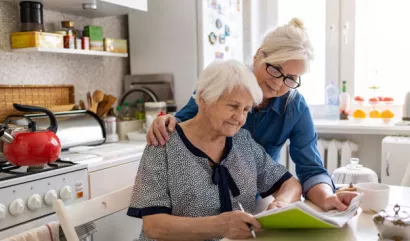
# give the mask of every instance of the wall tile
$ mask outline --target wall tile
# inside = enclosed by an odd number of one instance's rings
[[[0,84],[74,84],[76,88],[76,103],[81,99],[86,100],[86,92],[98,89],[112,94],[119,97],[122,91],[122,84],[123,76],[129,73],[129,58],[101,57],[60,54],[38,53],[12,53],[10,47],[10,33],[14,31],[19,31],[19,13],[18,0],[0,0]],[[128,39],[128,16],[123,16],[94,19],[66,14],[47,10],[44,10],[44,21],[46,30],[51,32],[60,29],[60,24],[61,20],[70,20],[75,21],[77,27],[82,28],[87,25],[92,24],[102,26],[105,37]]]

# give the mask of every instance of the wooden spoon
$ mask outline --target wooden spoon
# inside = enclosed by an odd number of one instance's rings
[[[97,115],[100,117],[102,117],[102,113],[106,104],[107,104],[109,97],[109,95],[105,94],[104,93],[104,97],[103,99],[99,104],[97,110]]]
[[[90,92],[87,92],[87,100],[88,110],[92,111],[93,103],[92,105],[92,100]]]
[[[109,95],[108,98],[106,105],[105,105],[101,114],[101,116],[105,116],[109,111],[112,107],[117,99],[115,99],[117,98],[111,95]]]
[[[97,110],[100,102],[102,102],[104,98],[104,93],[100,90],[96,90],[93,94],[93,104],[92,108],[94,113],[97,113]]]
[[[80,99],[79,104],[81,110],[86,110],[85,103],[83,100],[81,100]]]

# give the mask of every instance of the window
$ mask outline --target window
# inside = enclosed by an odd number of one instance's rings
[[[373,94],[368,86],[374,85],[379,86],[376,96],[389,96],[395,98],[396,103],[403,103],[406,92],[410,90],[410,82],[405,72],[409,68],[410,44],[410,32],[409,25],[403,16],[407,16],[410,5],[410,1],[406,0],[360,0],[355,2],[355,19],[349,19],[355,24],[354,43],[354,95],[363,95],[370,98]]]
[[[292,18],[296,17],[303,20],[305,27],[306,27],[314,49],[314,59],[310,67],[310,71],[301,77],[302,79],[302,85],[298,89],[303,95],[309,105],[324,104],[325,102],[325,92],[324,92],[326,84],[325,78],[326,36],[326,0],[317,0],[313,1],[299,0],[278,0],[278,24],[281,25],[287,24]]]

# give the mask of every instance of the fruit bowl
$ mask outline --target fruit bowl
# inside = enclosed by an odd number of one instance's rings
[[[349,119],[353,120],[353,122],[357,123],[361,123],[365,121],[367,118],[352,117]]]
[[[390,124],[392,122],[393,118],[382,118],[384,124]]]
[[[378,98],[373,98],[375,97],[371,98],[368,100],[368,102],[369,104],[374,106],[375,105],[379,104],[379,102],[380,102]]]
[[[365,101],[365,99],[361,96],[356,96],[354,99],[355,103],[359,105],[363,105]]]
[[[384,96],[383,101],[386,105],[390,105],[394,103],[394,99],[391,97],[385,97]]]
[[[384,104],[389,105],[393,105],[394,103],[394,101],[383,101]]]

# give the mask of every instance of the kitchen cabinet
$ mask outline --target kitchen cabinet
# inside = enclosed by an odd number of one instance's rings
[[[106,17],[111,16],[115,16],[128,14],[137,11],[142,11],[146,12],[148,8],[147,0],[42,0],[45,9],[81,16],[92,18]],[[84,9],[82,4],[96,4],[97,9]]]

